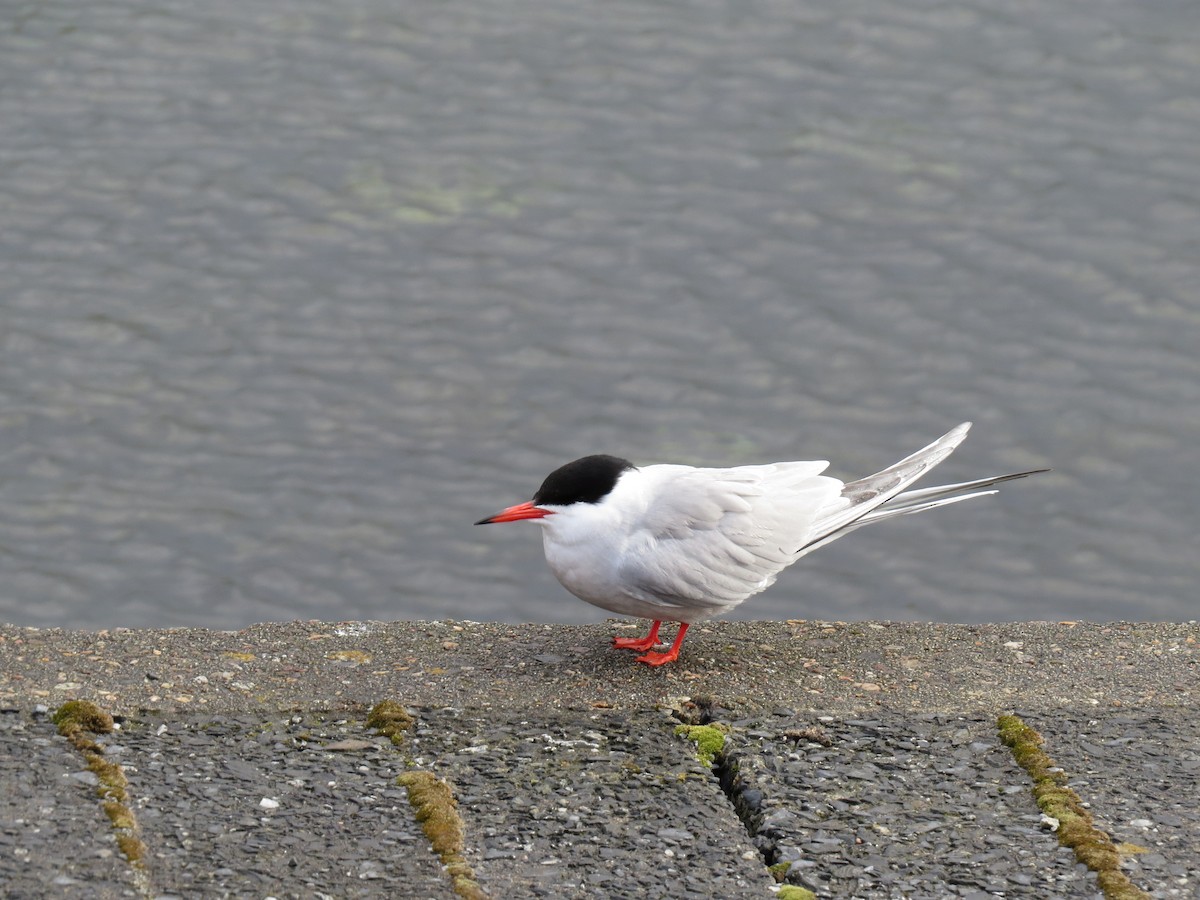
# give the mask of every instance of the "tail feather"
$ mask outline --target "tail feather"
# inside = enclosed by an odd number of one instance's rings
[[[890,503],[876,510],[854,523],[852,527],[856,527],[881,521],[904,515],[908,515],[951,504],[976,497],[988,496],[999,492],[995,490],[973,492],[921,503],[914,503],[894,506]]]
[[[864,517],[861,521],[877,521],[904,513],[920,511],[971,497],[995,494],[994,490],[984,491],[976,490],[1006,482],[1049,471],[1049,469],[1037,469],[1023,472],[985,478],[967,482],[908,491],[897,495]]]
[[[903,490],[951,454],[965,438],[972,424],[968,422],[961,424],[933,443],[878,473],[845,485],[841,495],[843,502],[816,523],[814,538],[798,551],[798,556],[804,555],[865,525],[904,515],[916,513],[977,497],[993,494],[996,490],[978,490],[1049,470],[1041,469],[910,491]]]
[[[875,474],[846,484],[841,493],[841,502],[831,506],[830,511],[814,522],[813,539],[798,552],[805,553],[827,542],[832,535],[839,534],[850,525],[897,495],[907,486],[944,459],[963,441],[972,424],[966,421],[929,445]]]

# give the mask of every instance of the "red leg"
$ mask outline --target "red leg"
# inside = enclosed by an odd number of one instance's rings
[[[661,621],[655,619],[647,636],[640,638],[627,638],[613,637],[613,647],[620,649],[630,649],[640,651],[647,651],[659,644],[658,633]]]
[[[659,666],[677,659],[685,635],[689,626],[689,623],[680,623],[678,632],[673,643],[668,651],[664,653],[649,652],[637,658],[637,661],[652,666]]]

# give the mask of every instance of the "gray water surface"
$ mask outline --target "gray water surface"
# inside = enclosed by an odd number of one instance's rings
[[[529,497],[549,469],[588,452],[713,465],[827,457],[844,479],[879,470],[967,418],[977,423],[969,441],[935,475],[946,482],[1050,464],[1054,473],[1007,485],[1000,496],[862,531],[810,557],[737,611],[743,618],[1196,619],[1200,563],[1200,8],[1191,2],[1078,4],[849,2],[446,2],[52,3],[6,7],[0,31],[0,619],[28,625],[235,627],[266,619],[441,618],[578,622],[605,616],[568,595],[545,569],[535,527],[471,528],[477,518]]]

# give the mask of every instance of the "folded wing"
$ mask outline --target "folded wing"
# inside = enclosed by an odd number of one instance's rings
[[[839,480],[820,474],[829,463],[813,461],[724,469],[693,469],[686,467],[651,467],[663,470],[664,486],[638,523],[620,561],[620,576],[631,598],[663,607],[665,618],[684,610],[699,618],[726,610],[770,586],[780,571],[795,561],[797,549],[817,537],[815,527],[824,509],[839,498],[844,485]]]
[[[988,487],[1035,472],[1018,473],[910,491],[904,489],[945,459],[967,437],[970,422],[961,424],[926,447],[875,474],[848,484],[821,474],[828,465],[824,461],[784,463],[728,469],[694,469],[676,466],[648,467],[661,473],[664,483],[653,504],[646,509],[622,555],[618,570],[629,598],[663,608],[663,617],[687,621],[721,613],[771,585],[780,571],[804,555],[864,525],[993,493]]]

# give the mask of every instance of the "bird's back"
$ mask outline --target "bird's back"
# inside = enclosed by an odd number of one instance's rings
[[[814,538],[813,526],[829,503],[837,503],[844,483],[820,474],[829,465],[821,460],[719,469],[701,469],[682,466],[650,466],[638,471],[641,477],[628,496],[631,529],[616,568],[616,578],[628,600],[653,606],[659,614],[687,622],[719,614],[771,585],[780,571],[795,560],[797,549]]]

